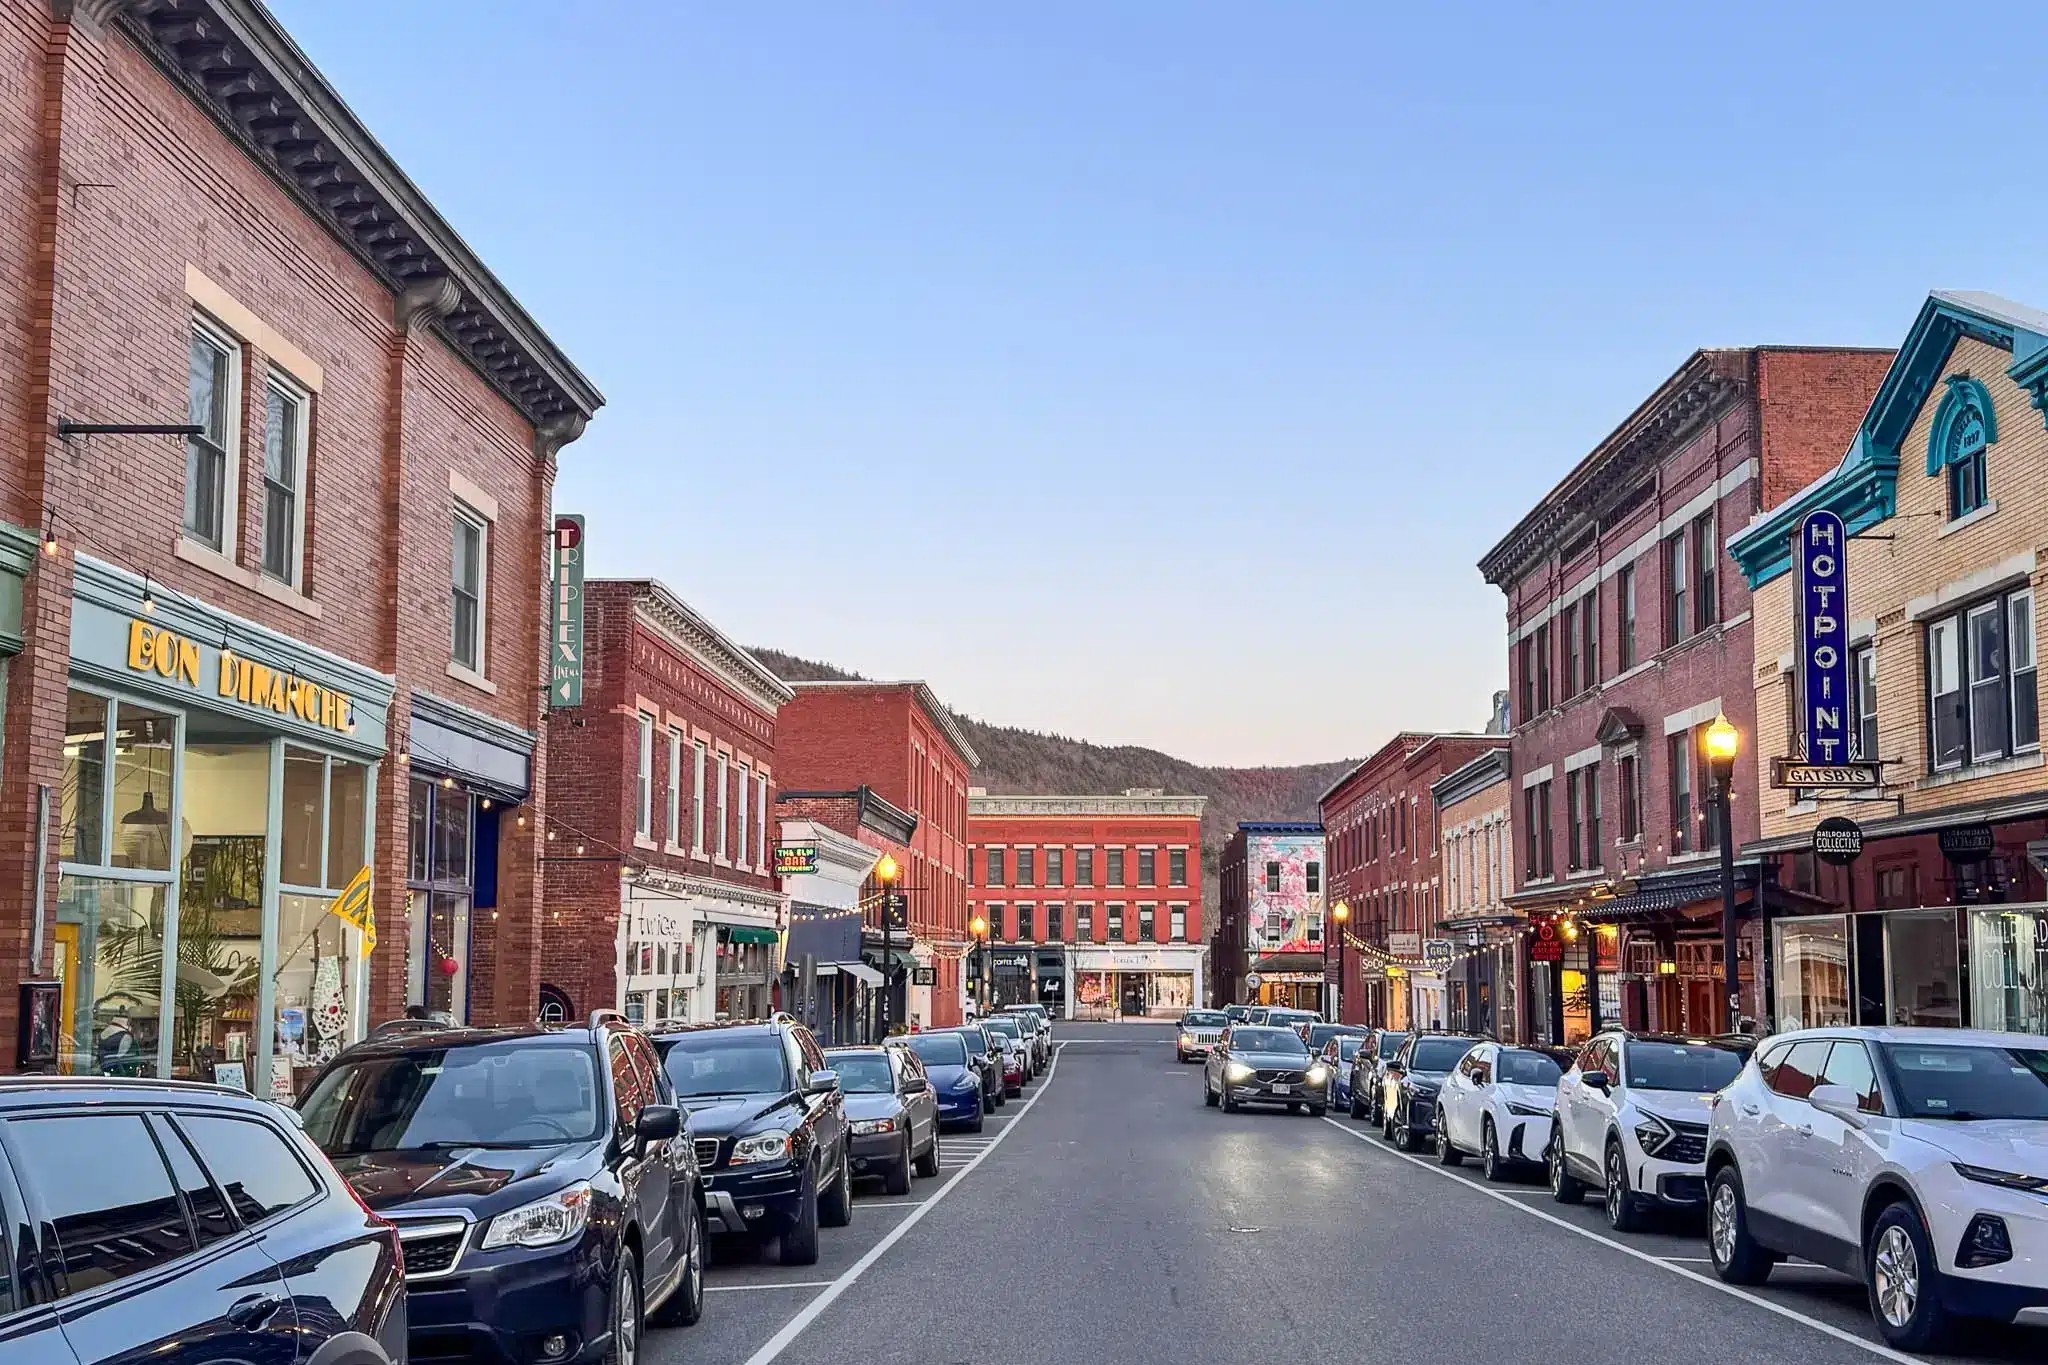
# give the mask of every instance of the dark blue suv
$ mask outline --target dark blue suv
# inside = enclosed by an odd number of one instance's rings
[[[406,1360],[407,1301],[396,1231],[364,1207],[283,1108],[229,1089],[173,1082],[21,1077],[0,1083],[0,1355],[54,1365],[146,1360],[171,1365],[237,1361],[258,1365],[392,1365]]]
[[[703,1308],[706,1225],[698,1168],[669,1083],[646,1037],[613,1012],[600,1011],[586,1027],[453,1028],[413,1023],[385,1027],[330,1062],[299,1102],[307,1131],[370,1207],[396,1224],[404,1243],[412,1365],[459,1361],[509,1365],[579,1365],[637,1360],[644,1324],[694,1323]]]

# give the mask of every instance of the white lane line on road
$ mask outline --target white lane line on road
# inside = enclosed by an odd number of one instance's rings
[[[1824,1335],[1900,1365],[1922,1365],[1919,1358],[1895,1350],[1711,1276],[1613,1240],[1549,1212],[1518,1202],[1505,1192],[1493,1190],[1453,1174],[1451,1170],[1412,1156],[1371,1144],[1369,1150],[1408,1163],[1567,1232],[1697,1284],[1751,1304],[1780,1317],[1802,1324]],[[1366,1144],[1368,1135],[1326,1115],[1324,1121],[1341,1132]]]
[[[943,1185],[889,1232],[845,1272],[831,1282],[743,1363],[747,1365],[771,1365],[817,1318],[953,1190],[1018,1127],[1017,1122],[1047,1093],[1063,1043],[1056,1045],[1045,1075],[1046,1084],[1030,1097],[989,1145],[947,1179]]]
[[[808,1282],[780,1282],[725,1285],[708,1285],[704,1287],[705,1292],[736,1292],[764,1290],[817,1289],[829,1286],[833,1281],[810,1281]]]

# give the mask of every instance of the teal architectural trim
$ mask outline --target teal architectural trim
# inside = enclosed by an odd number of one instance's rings
[[[1840,514],[1852,536],[1890,518],[1896,510],[1896,483],[1902,445],[1915,419],[1934,391],[1957,343],[1966,336],[2016,355],[2008,375],[2034,395],[2035,405],[2048,411],[2048,314],[1986,293],[1937,291],[1928,296],[1838,467],[1728,539],[1727,549],[1753,590],[1790,570],[1792,533],[1809,512],[1824,508]],[[1986,443],[1996,438],[1988,392],[1979,381],[1960,377],[1980,401]],[[1943,399],[1945,406],[1958,398],[1956,384]],[[2021,371],[2034,378],[2041,388],[2030,388]],[[1928,473],[1939,473],[1930,450]]]
[[[1946,381],[1946,389],[1932,423],[1926,455],[1925,473],[1930,477],[1937,476],[1948,465],[1961,463],[1997,441],[1996,414],[1989,393],[1981,382],[1968,375],[1952,375]]]
[[[0,658],[19,653],[25,643],[22,631],[22,616],[26,580],[36,567],[40,542],[35,533],[0,521]]]

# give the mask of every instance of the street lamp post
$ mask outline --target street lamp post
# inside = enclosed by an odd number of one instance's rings
[[[1335,926],[1338,951],[1338,975],[1335,1008],[1332,1012],[1332,1022],[1342,1023],[1341,1014],[1345,977],[1345,945],[1343,937],[1350,915],[1350,908],[1347,902],[1340,899],[1332,906],[1330,914]],[[1331,936],[1326,936],[1325,950],[1327,979],[1327,939]]]
[[[1738,924],[1737,920],[1731,811],[1731,791],[1734,768],[1741,744],[1740,732],[1721,714],[1705,730],[1703,745],[1713,785],[1713,797],[1719,840],[1719,862],[1722,908],[1723,980],[1727,1009],[1727,1031],[1738,1031],[1740,1015]]]
[[[980,968],[977,990],[977,1005],[978,1015],[985,1018],[988,1012],[989,966],[988,958],[989,924],[985,918],[978,914],[970,921],[970,930],[976,941],[977,960]]]
[[[874,876],[883,890],[882,921],[884,944],[884,962],[882,996],[879,1018],[879,1034],[882,1041],[888,1037],[891,1020],[891,995],[894,983],[894,956],[893,952],[894,932],[892,902],[894,887],[900,876],[900,866],[892,856],[885,853],[876,865]]]

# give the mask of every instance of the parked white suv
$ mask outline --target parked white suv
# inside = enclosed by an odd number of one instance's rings
[[[1607,1221],[1618,1232],[1638,1230],[1647,1204],[1684,1209],[1705,1205],[1708,1110],[1713,1094],[1735,1079],[1749,1053],[1748,1039],[1714,1040],[1616,1030],[1596,1035],[1582,1049],[1575,1064],[1557,1084],[1554,1132],[1546,1162],[1552,1196],[1560,1203],[1576,1203],[1588,1187],[1602,1192]]]
[[[1483,1174],[1489,1182],[1503,1181],[1513,1166],[1541,1164],[1549,1148],[1557,1085],[1571,1056],[1551,1050],[1483,1042],[1475,1046],[1445,1080],[1437,1101],[1436,1153],[1441,1164],[1456,1165],[1468,1154],[1478,1156]]]
[[[1713,1105],[1709,1141],[1709,1254],[1723,1280],[1757,1284],[1788,1254],[1812,1260],[1863,1279],[1880,1333],[1894,1347],[1909,1351],[1939,1350],[1956,1316],[1978,1316],[2010,1321],[2023,1309],[2048,1307],[2048,1037],[1980,1031],[1843,1027],[1800,1031],[1771,1039]]]

